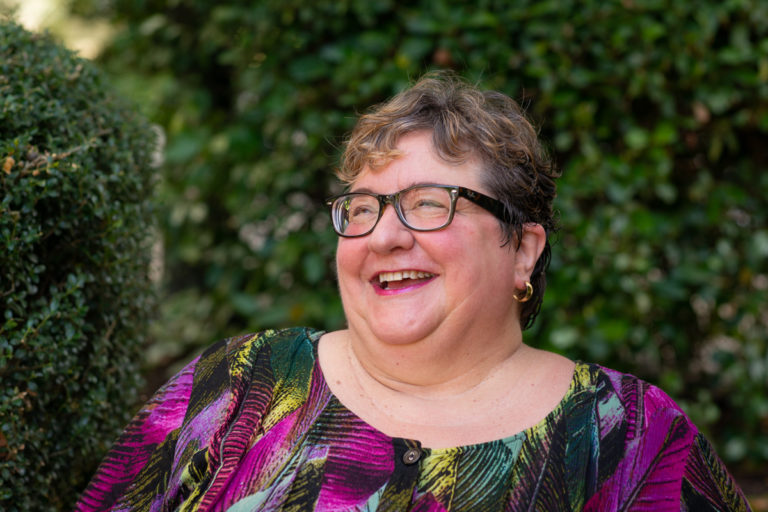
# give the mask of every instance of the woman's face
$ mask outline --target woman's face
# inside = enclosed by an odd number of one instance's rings
[[[441,231],[414,232],[402,224],[391,206],[387,206],[373,232],[362,238],[339,238],[336,257],[340,291],[349,328],[361,335],[374,335],[379,341],[391,344],[409,344],[441,332],[468,336],[493,329],[513,320],[519,324],[517,305],[512,296],[527,278],[512,243],[501,247],[502,235],[498,220],[490,213],[464,198],[459,198],[452,223]],[[463,186],[494,197],[493,193],[482,186],[480,165],[472,159],[460,165],[449,164],[434,154],[429,131],[404,135],[396,146],[403,154],[384,167],[376,170],[364,169],[354,182],[351,191],[365,191],[381,194],[391,194],[413,185],[427,183]]]

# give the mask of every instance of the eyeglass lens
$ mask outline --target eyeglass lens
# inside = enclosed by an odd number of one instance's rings
[[[450,189],[435,187],[416,187],[402,191],[395,196],[395,202],[403,220],[409,228],[419,230],[430,230],[439,229],[447,225],[450,220],[453,201]],[[353,193],[337,198],[333,206],[333,213],[334,226],[339,233],[348,236],[360,236],[372,230],[380,216],[380,202],[377,196],[360,193]]]

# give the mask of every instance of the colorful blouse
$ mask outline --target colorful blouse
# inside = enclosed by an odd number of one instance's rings
[[[76,510],[149,511],[474,511],[559,511],[668,510],[701,511],[750,510],[747,502],[707,441],[668,395],[638,378],[594,365],[578,363],[569,390],[559,405],[538,424],[508,438],[480,444],[442,449],[424,448],[418,441],[388,437],[352,413],[330,391],[317,360],[317,342],[322,332],[295,328],[233,338],[216,343],[163,386],[131,422],[111,450],[80,499]]]

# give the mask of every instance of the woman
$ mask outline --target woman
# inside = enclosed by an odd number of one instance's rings
[[[272,331],[221,341],[195,360],[159,391],[127,428],[81,498],[78,510],[425,510],[749,510],[745,499],[711,448],[680,408],[659,389],[630,376],[524,345],[521,330],[532,323],[541,305],[548,262],[555,174],[537,140],[535,131],[512,100],[500,93],[482,92],[455,78],[433,74],[360,119],[347,144],[339,173],[350,191],[329,201],[334,229],[340,235],[337,250],[338,281],[348,327],[328,334],[304,328]]]

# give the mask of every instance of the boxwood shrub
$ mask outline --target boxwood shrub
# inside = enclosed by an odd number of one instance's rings
[[[69,508],[126,419],[125,404],[135,400],[140,382],[137,352],[142,348],[153,297],[149,275],[148,235],[152,234],[151,197],[154,135],[150,125],[111,93],[101,73],[89,62],[62,47],[49,36],[31,33],[9,20],[0,20],[0,383],[0,510],[59,510]]]

